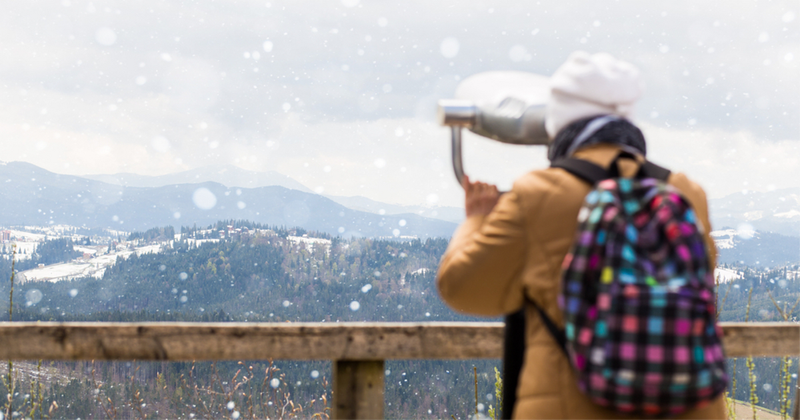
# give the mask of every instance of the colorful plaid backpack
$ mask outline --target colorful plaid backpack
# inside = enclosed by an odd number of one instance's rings
[[[714,283],[701,227],[687,200],[665,182],[670,172],[649,162],[644,163],[634,178],[620,178],[616,160],[608,171],[587,161],[575,159],[564,159],[553,164],[594,185],[580,210],[575,240],[563,263],[562,293],[559,299],[565,322],[565,330],[560,332],[541,310],[545,324],[564,349],[576,373],[579,388],[597,404],[628,414],[646,416],[671,416],[706,404],[726,389],[727,381],[720,329],[716,323]],[[634,156],[624,152],[617,158]]]

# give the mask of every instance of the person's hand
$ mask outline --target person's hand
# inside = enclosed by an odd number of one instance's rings
[[[462,187],[463,186],[465,193],[465,201],[466,217],[478,215],[484,216],[489,214],[497,203],[499,198],[500,194],[496,186],[480,182],[470,182],[468,176],[464,175]]]

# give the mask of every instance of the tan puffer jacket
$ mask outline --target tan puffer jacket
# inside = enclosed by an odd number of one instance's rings
[[[455,310],[476,315],[497,316],[518,311],[523,305],[523,292],[540,305],[559,326],[563,326],[562,316],[556,302],[560,287],[561,264],[573,240],[578,212],[590,186],[562,169],[549,168],[530,172],[518,179],[510,192],[503,194],[491,214],[485,217],[470,217],[456,231],[442,260],[436,282],[442,299]],[[568,361],[533,309],[526,310],[526,347],[524,365],[520,376],[513,418],[528,419],[604,419],[625,418],[620,413],[611,411],[594,404],[580,392]],[[703,227],[714,268],[716,251],[709,234],[710,228],[705,192],[683,174],[673,172],[668,181],[682,192],[694,208]],[[574,156],[607,167],[620,150],[616,145],[598,144],[579,150]],[[685,419],[725,419],[724,401],[721,395],[707,406],[689,411],[678,417]],[[638,166],[633,160],[622,160],[621,168],[623,176],[633,176]]]

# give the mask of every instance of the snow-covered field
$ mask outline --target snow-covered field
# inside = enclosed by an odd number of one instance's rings
[[[734,239],[738,236],[742,236],[745,239],[750,239],[756,232],[747,230],[743,231],[735,229],[727,229],[725,230],[712,231],[710,235],[714,241],[718,249],[730,249],[734,247],[735,243]]]
[[[77,251],[87,254],[95,255],[103,251],[106,247],[104,246],[86,246],[74,245],[73,248],[76,252]]]
[[[106,266],[87,262],[71,262],[67,263],[55,264],[30,270],[20,273],[20,282],[33,281],[49,281],[53,282],[91,276],[101,278],[105,270]]]
[[[292,236],[288,236],[287,239],[295,244],[303,243],[304,244],[309,245],[309,248],[313,248],[318,245],[325,247],[327,249],[331,245],[331,241],[327,239],[315,238],[304,237]]]
[[[736,270],[727,268],[723,268],[717,267],[714,272],[715,279],[719,279],[719,283],[724,283],[741,278],[742,278],[742,274]]]
[[[162,245],[160,244],[154,244],[136,248],[135,251],[138,255],[140,255],[152,253],[158,253],[161,251]]]
[[[50,265],[25,271],[20,273],[20,282],[31,281],[48,281],[53,282],[91,276],[97,278],[102,278],[107,267],[114,264],[119,257],[126,258],[135,252],[139,255],[160,252],[162,246],[157,244],[135,248],[134,250],[127,250],[111,254],[99,255],[86,261],[79,261]]]
[[[186,240],[189,245],[190,246],[194,247],[198,247],[205,243],[209,242],[214,243],[219,242],[219,239],[197,239],[189,238]]]
[[[16,238],[17,240],[30,241],[42,241],[46,239],[47,235],[43,233],[34,233],[25,231],[15,230],[11,229],[13,230],[9,230],[12,238]]]
[[[32,255],[35,251],[39,243],[31,241],[13,241],[13,243],[17,245],[15,259],[18,261],[30,259]],[[11,246],[9,243],[6,249],[7,253],[6,257],[10,259],[11,250]]]
[[[786,212],[778,213],[774,214],[775,217],[788,218],[800,217],[800,211],[792,209],[792,210]]]

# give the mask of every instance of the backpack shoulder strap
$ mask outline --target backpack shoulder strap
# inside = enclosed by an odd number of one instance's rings
[[[567,357],[569,360],[569,356],[566,345],[567,340],[566,339],[565,331],[558,328],[552,320],[540,306],[534,301],[526,296],[525,299],[531,306],[535,308],[547,330],[556,342],[561,350]]]
[[[610,175],[608,171],[602,167],[591,162],[585,160],[574,158],[564,158],[551,163],[551,168],[561,168],[591,185],[595,184],[610,177]]]
[[[600,166],[585,160],[574,158],[564,158],[551,163],[551,168],[559,168],[563,169],[587,183],[593,185],[603,180],[617,176],[613,171],[607,170]],[[670,170],[655,164],[649,161],[645,161],[640,167],[637,173],[637,178],[654,178],[666,182],[672,172]],[[628,156],[618,156],[622,158]],[[617,166],[612,163],[612,167]]]
[[[519,378],[523,367],[526,342],[525,336],[526,330],[525,308],[517,312],[506,316],[505,320],[503,366],[503,394],[502,419],[510,419],[516,402],[516,392],[519,382]],[[524,299],[526,304],[532,306],[537,312],[548,332],[569,361],[569,355],[566,345],[566,336],[565,331],[558,328],[552,320],[537,303],[525,295]]]
[[[671,174],[670,170],[655,164],[649,161],[646,161],[641,165],[638,173],[639,177],[648,178],[654,178],[664,182],[666,182]]]

